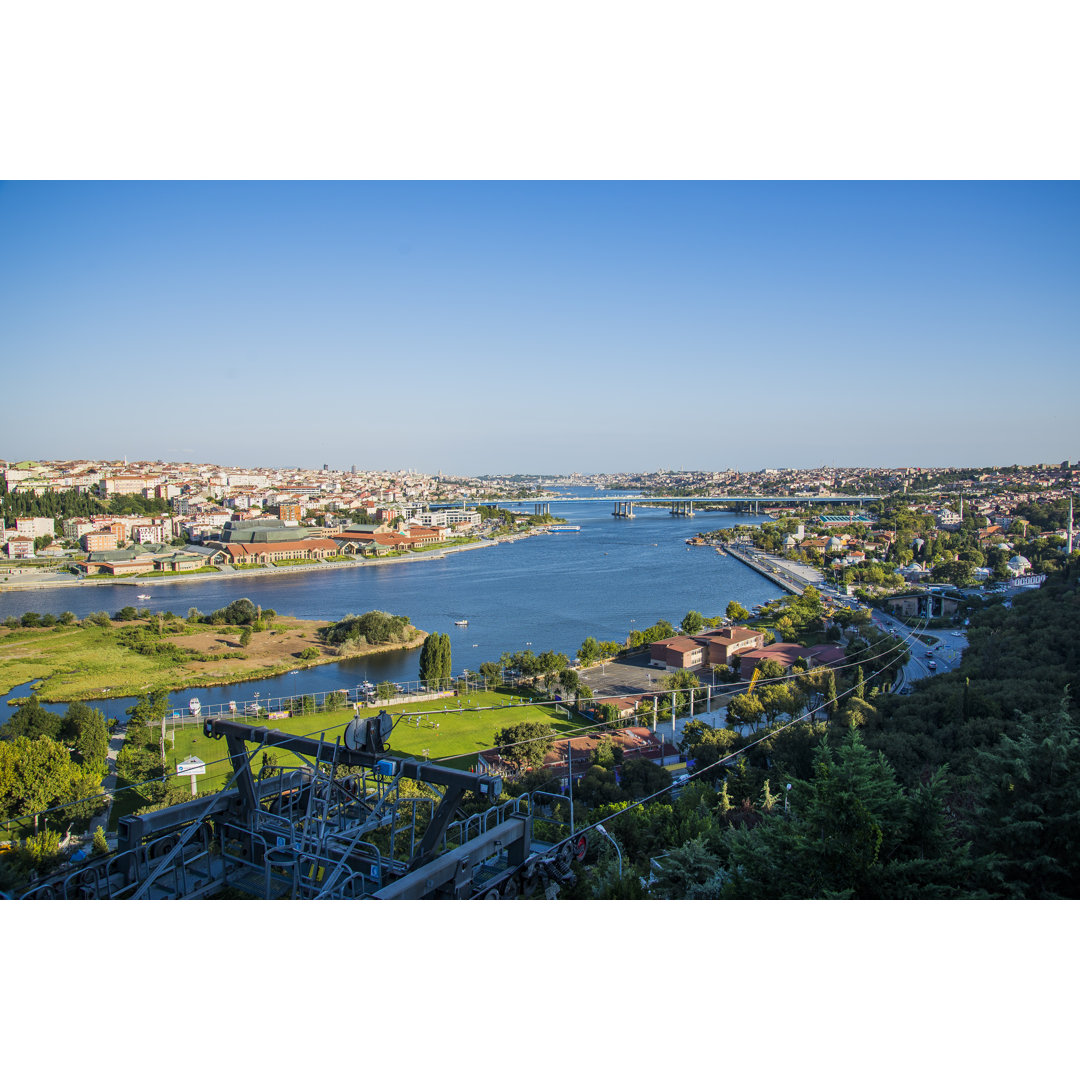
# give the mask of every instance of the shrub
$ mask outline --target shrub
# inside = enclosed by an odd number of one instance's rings
[[[318,647],[314,646],[308,646],[297,654],[298,658],[302,660],[308,660],[317,658],[321,655]]]
[[[41,617],[38,613],[29,611],[21,615],[20,624],[24,627],[36,627],[40,625]]]
[[[245,626],[239,637],[239,643],[241,647],[245,647],[250,643],[253,633],[253,632],[250,626]]]
[[[109,845],[102,826],[98,826],[92,838],[92,854],[96,856],[107,855],[109,852]]]

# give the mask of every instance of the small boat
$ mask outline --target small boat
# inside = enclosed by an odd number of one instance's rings
[[[197,717],[201,711],[201,703],[197,697],[194,697],[189,700],[189,704],[188,706],[190,714]]]
[[[137,594],[136,598],[140,600],[147,600],[151,598],[151,594]]]
[[[468,626],[468,619],[458,619],[460,620],[455,620],[454,624],[457,626]]]

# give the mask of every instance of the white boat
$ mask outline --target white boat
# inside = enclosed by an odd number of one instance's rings
[[[151,598],[151,594],[137,594],[136,598],[140,600],[146,600]]]
[[[468,619],[461,619],[459,620],[455,620],[455,626],[468,626]]]
[[[201,711],[201,703],[197,697],[194,697],[189,700],[189,706],[188,706],[190,714],[197,717]]]

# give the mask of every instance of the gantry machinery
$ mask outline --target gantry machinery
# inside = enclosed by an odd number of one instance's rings
[[[571,837],[552,808],[566,797],[539,793],[501,801],[502,779],[392,754],[384,747],[394,720],[384,711],[374,718],[357,718],[332,742],[214,717],[204,720],[204,735],[225,742],[234,775],[224,790],[156,811],[120,818],[117,851],[35,885],[24,897],[43,899],[172,899],[238,895],[269,899],[440,899],[553,897],[574,878],[573,860],[582,856],[582,838]],[[269,751],[289,752],[299,761],[295,768],[270,764]]]

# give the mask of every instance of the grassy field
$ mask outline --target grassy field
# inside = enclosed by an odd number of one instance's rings
[[[432,761],[439,760],[448,766],[465,770],[476,763],[478,752],[493,746],[496,732],[505,727],[528,721],[546,722],[559,731],[570,731],[583,725],[584,721],[556,715],[552,706],[520,705],[522,699],[507,692],[489,691],[453,698],[420,703],[396,725],[389,741],[390,753],[423,758],[425,749]],[[194,755],[207,763],[207,772],[196,781],[201,794],[221,789],[231,776],[225,741],[206,739],[199,724],[174,728],[172,748],[166,752],[169,769],[174,774],[177,762]],[[316,738],[323,731],[331,743],[341,734],[353,715],[351,707],[337,711],[264,722],[261,726]],[[270,750],[278,766],[301,763],[293,754],[278,750]],[[190,785],[189,778],[173,778],[172,785]],[[364,716],[375,715],[380,709],[373,708],[361,711]],[[429,715],[418,716],[423,708]],[[463,711],[471,708],[483,710],[473,712]]]
[[[208,660],[186,659],[143,655],[119,643],[118,634],[123,628],[144,625],[144,620],[114,623],[110,627],[80,626],[8,630],[0,627],[0,695],[30,680],[40,680],[36,692],[43,701],[57,702],[129,696],[154,690],[172,690],[187,686],[212,685],[276,674],[296,668],[337,661],[337,650],[317,642],[316,631],[327,624],[278,616],[271,631],[254,634],[247,647],[238,645],[239,627],[188,625],[179,620],[173,623],[181,632],[164,636],[163,640],[202,654]],[[418,634],[413,644],[367,647],[357,654],[420,646],[424,635]],[[298,654],[312,645],[319,649],[319,657],[301,661]]]
[[[42,680],[38,692],[42,699],[60,701],[105,696],[104,691],[114,687],[126,694],[157,687],[171,665],[167,660],[139,655],[117,643],[114,630],[97,627],[66,627],[11,632],[0,637],[0,693],[6,693],[14,686],[35,679]]]

